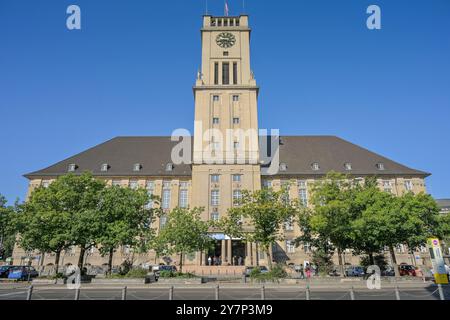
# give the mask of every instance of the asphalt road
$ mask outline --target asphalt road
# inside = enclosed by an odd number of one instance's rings
[[[173,293],[174,295],[174,300],[215,300],[215,288],[211,287],[203,288],[175,288]],[[221,288],[219,292],[219,300],[261,300],[261,289],[257,288]],[[64,288],[41,288],[37,287],[33,289],[32,300],[74,300],[75,295],[75,291]],[[127,300],[169,300],[169,288],[148,288],[146,289],[127,289]],[[122,292],[120,288],[97,289],[98,288],[82,288],[80,292],[80,300],[121,300],[122,296]],[[265,300],[306,300],[306,291],[296,288],[269,288],[265,289]],[[421,288],[404,288],[400,290],[400,296],[401,300],[439,300],[439,294],[436,286]],[[310,294],[310,300],[351,300],[350,290],[344,289],[313,289]],[[354,289],[355,300],[395,300],[396,298],[394,290],[390,288],[379,290]],[[13,288],[2,288],[0,284],[0,300],[25,300],[27,296],[27,287]],[[450,300],[450,289],[447,285],[444,289],[447,300]]]

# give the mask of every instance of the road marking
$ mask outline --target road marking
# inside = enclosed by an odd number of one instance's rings
[[[21,292],[16,292],[5,294],[0,294],[0,297],[14,296],[15,295],[24,294],[27,292],[25,291]]]

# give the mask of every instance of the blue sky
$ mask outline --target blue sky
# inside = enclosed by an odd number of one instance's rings
[[[192,128],[194,112],[192,88],[200,62],[200,26],[205,7],[205,0],[152,1],[148,0],[48,0],[44,1],[0,0],[0,192],[12,202],[18,197],[24,199],[28,181],[21,175],[43,168],[116,136],[145,135],[170,135],[174,128]],[[450,0],[289,0],[267,1],[245,0],[252,27],[252,64],[260,88],[260,127],[265,128],[279,128],[284,135],[337,135],[411,167],[433,173],[427,182],[428,191],[437,198],[450,197],[450,160]],[[71,4],[80,5],[82,12],[82,31],[66,30],[66,8]],[[371,31],[366,28],[366,9],[372,3],[382,8],[382,31]],[[223,14],[223,0],[209,0],[210,14]],[[231,14],[241,14],[241,0],[229,0]]]

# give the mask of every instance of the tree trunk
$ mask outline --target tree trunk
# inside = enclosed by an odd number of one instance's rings
[[[58,275],[59,267],[60,258],[61,254],[61,250],[60,250],[56,252],[55,263],[55,275]]]
[[[417,263],[415,257],[414,250],[410,250],[410,255],[412,263],[412,264],[415,268],[417,265]]]
[[[342,249],[338,248],[338,257],[339,267],[340,277],[345,277],[344,267],[343,263],[342,254]]]
[[[80,252],[78,262],[78,267],[80,270],[81,271],[83,267],[84,263],[84,258],[86,250],[87,249],[83,246],[82,245]]]
[[[183,252],[181,252],[180,255],[180,263],[179,261],[180,273],[184,272],[183,271]]]
[[[375,262],[374,257],[372,252],[370,252],[369,254],[368,252],[369,260],[370,265],[374,266],[375,264]]]
[[[110,248],[108,262],[108,273],[111,277],[112,273],[112,268],[113,260],[114,248]]]
[[[270,249],[268,247],[266,248],[265,249],[268,263],[268,267],[269,271],[271,271],[273,266],[272,263],[272,258],[270,253]]]
[[[388,247],[390,248],[389,249],[394,270],[395,272],[395,277],[400,277],[399,267],[398,269],[398,267],[396,258],[394,249],[392,245]]]

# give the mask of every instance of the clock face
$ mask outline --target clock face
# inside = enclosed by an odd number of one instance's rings
[[[236,43],[236,39],[234,35],[230,33],[222,33],[218,35],[216,39],[216,43],[221,47],[224,48],[231,48]]]

